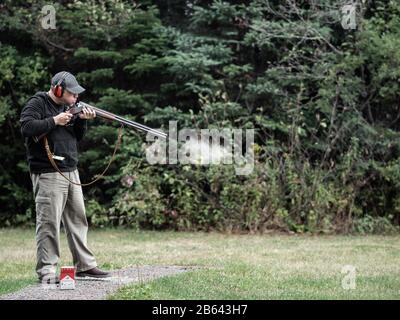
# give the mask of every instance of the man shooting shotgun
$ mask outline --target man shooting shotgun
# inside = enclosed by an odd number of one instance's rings
[[[21,113],[20,121],[22,134],[25,140],[30,174],[32,182],[36,208],[36,235],[37,257],[36,271],[40,281],[45,282],[53,281],[57,282],[56,269],[60,255],[59,242],[60,223],[63,222],[76,271],[77,278],[81,277],[102,278],[109,277],[110,273],[100,270],[93,254],[87,245],[87,236],[88,226],[85,211],[84,200],[81,186],[72,183],[69,181],[80,181],[77,168],[78,160],[77,142],[83,138],[87,125],[87,121],[96,117],[96,113],[101,114],[96,109],[81,103],[77,117],[67,110],[76,103],[78,97],[85,89],[79,85],[73,74],[64,71],[56,74],[51,81],[51,89],[47,92],[38,92],[28,100]],[[57,161],[58,171],[50,161],[43,143],[34,142],[39,136],[44,136],[53,153],[52,161]],[[61,177],[61,172],[68,180]]]

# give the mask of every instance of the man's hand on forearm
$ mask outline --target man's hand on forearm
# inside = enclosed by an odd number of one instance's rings
[[[96,113],[93,109],[85,107],[83,107],[82,111],[79,115],[79,118],[88,120],[96,117]]]

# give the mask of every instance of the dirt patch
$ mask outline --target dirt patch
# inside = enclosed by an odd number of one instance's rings
[[[47,285],[37,284],[29,286],[19,291],[1,296],[0,300],[102,300],[106,299],[107,295],[114,293],[119,288],[127,284],[135,283],[139,283],[166,276],[181,273],[195,269],[194,267],[174,266],[138,266],[119,270],[111,271],[113,277],[101,280],[77,280],[75,290],[60,290],[58,285]]]

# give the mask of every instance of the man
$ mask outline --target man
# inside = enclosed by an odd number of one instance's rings
[[[87,120],[95,118],[96,114],[94,110],[86,108],[77,116],[73,116],[67,111],[69,107],[75,104],[78,97],[85,89],[79,85],[74,75],[64,71],[58,73],[52,78],[50,91],[46,92],[39,92],[29,99],[22,111],[20,120],[22,133],[24,137],[36,206],[36,230],[37,260],[36,271],[41,282],[59,281],[56,275],[57,264],[60,256],[59,241],[60,223],[62,222],[66,232],[69,246],[77,272],[77,278],[84,277],[105,278],[111,275],[97,268],[96,260],[87,245],[87,236],[88,226],[85,211],[82,187],[71,183],[55,170],[48,158],[42,138],[38,142],[36,138],[45,134],[57,165],[61,172],[72,181],[80,183],[79,174],[77,169],[78,159],[77,142],[81,140],[86,130]]]

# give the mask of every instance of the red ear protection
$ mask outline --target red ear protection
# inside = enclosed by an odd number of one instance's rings
[[[65,72],[56,84],[53,86],[52,90],[54,94],[57,98],[61,98],[63,95],[65,88],[65,77],[67,74],[67,72]]]
[[[53,88],[53,92],[54,94],[57,98],[61,98],[63,94],[64,90],[62,86],[61,85],[57,85]]]

